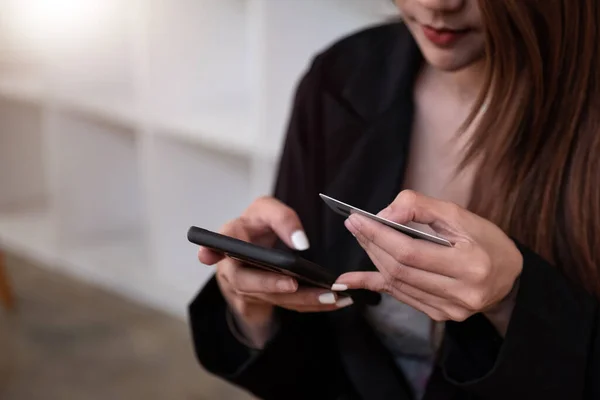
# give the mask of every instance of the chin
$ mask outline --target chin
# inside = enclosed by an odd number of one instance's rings
[[[477,63],[483,59],[483,57],[479,55],[468,55],[453,51],[449,52],[443,51],[436,50],[432,51],[423,51],[424,57],[428,64],[437,69],[448,72],[453,72],[461,70]]]

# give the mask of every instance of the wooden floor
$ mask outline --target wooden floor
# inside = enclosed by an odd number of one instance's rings
[[[188,327],[184,322],[130,302],[109,293],[37,267],[21,260],[8,257],[8,274],[12,281],[18,304],[17,312],[10,316],[0,308],[0,400],[24,400],[169,399],[214,399],[247,400],[251,398],[238,390],[206,374],[195,361],[190,342]]]

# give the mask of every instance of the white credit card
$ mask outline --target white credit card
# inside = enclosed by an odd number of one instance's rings
[[[357,208],[325,195],[323,194],[318,194],[333,211],[345,217],[349,217],[352,213],[356,213],[386,225],[413,238],[427,240],[434,243],[449,247],[453,246],[451,242],[445,239],[439,237],[413,228],[408,226],[391,221]]]

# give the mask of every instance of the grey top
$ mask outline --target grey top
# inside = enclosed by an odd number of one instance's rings
[[[366,315],[367,319],[373,327],[384,344],[394,356],[396,363],[402,370],[413,390],[417,399],[422,399],[432,368],[435,350],[433,343],[435,342],[432,333],[432,320],[425,314],[403,303],[388,295],[382,295],[381,303],[377,306],[369,308]]]

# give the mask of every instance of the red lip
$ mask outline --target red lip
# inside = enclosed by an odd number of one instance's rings
[[[469,30],[468,29],[462,30],[438,29],[429,26],[423,25],[422,27],[425,37],[434,44],[440,47],[449,47],[468,34]]]

